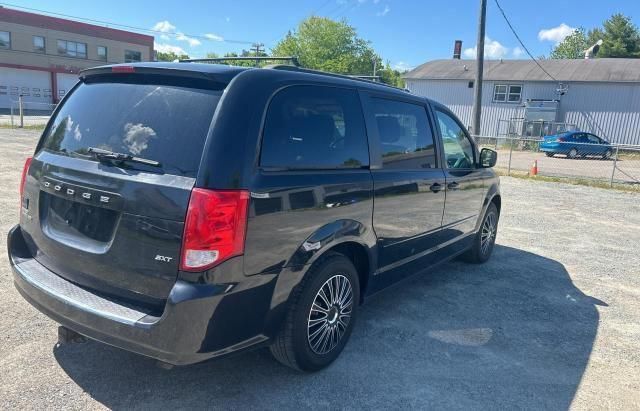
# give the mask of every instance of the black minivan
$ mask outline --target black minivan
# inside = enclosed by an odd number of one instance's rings
[[[360,304],[370,295],[410,275],[427,271],[434,265],[457,256],[479,264],[491,257],[501,205],[499,181],[492,169],[497,153],[487,149],[480,151],[459,120],[443,105],[390,86],[288,66],[254,69],[198,63],[139,63],[98,67],[81,72],[80,81],[56,108],[31,158],[26,161],[22,177],[20,223],[9,232],[8,249],[16,287],[31,304],[63,326],[82,335],[174,365],[190,364],[237,351],[268,345],[276,359],[289,366],[310,371],[325,367],[340,354],[353,329]]]

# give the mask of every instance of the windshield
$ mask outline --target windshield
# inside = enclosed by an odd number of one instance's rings
[[[64,155],[93,157],[89,152],[90,147],[121,153],[156,161],[162,164],[161,171],[172,174],[194,177],[197,172],[209,126],[222,91],[190,88],[168,85],[133,84],[132,83],[101,83],[81,84],[65,102],[57,114],[44,139],[43,149]]]

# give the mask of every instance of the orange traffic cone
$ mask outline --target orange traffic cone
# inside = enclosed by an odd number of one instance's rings
[[[537,160],[534,160],[531,167],[530,172],[530,176],[537,176],[538,172],[538,169]]]

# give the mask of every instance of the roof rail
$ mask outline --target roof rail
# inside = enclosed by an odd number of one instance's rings
[[[379,78],[379,76],[369,76],[347,75],[340,74],[323,71],[304,68],[298,66],[282,65],[271,65],[264,68],[271,69],[287,71],[293,71],[305,73],[321,75],[326,76],[346,79],[358,81],[366,83],[377,85],[411,93],[408,89],[404,89],[397,87],[384,83],[370,80],[373,78]]]
[[[253,61],[257,63],[259,61],[288,61],[292,63],[294,67],[299,67],[299,62],[297,57],[293,56],[278,57],[262,56],[251,57],[247,56],[240,56],[236,57],[230,57],[210,58],[188,59],[180,59],[177,61],[181,63],[186,62],[216,63],[231,61]]]

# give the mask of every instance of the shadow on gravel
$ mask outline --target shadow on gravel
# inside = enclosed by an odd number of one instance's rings
[[[428,275],[414,278],[377,296],[362,307],[352,338],[339,360],[326,370],[315,374],[302,374],[287,369],[271,359],[267,350],[260,350],[233,357],[168,371],[157,368],[154,361],[94,342],[54,347],[54,355],[67,374],[94,399],[111,408],[277,408],[345,408],[535,408],[568,409],[588,363],[599,319],[595,305],[607,305],[586,295],[574,286],[563,265],[551,259],[509,247],[497,246],[491,262],[478,266],[453,261]]]

